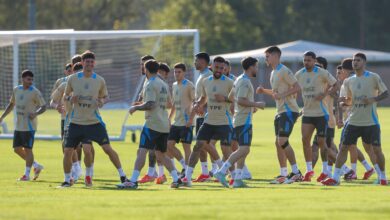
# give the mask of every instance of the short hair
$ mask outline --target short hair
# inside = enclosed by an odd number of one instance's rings
[[[33,72],[28,69],[24,70],[22,72],[22,78],[29,77],[34,77],[34,76]]]
[[[225,59],[223,57],[219,56],[218,56],[213,59],[213,63],[217,63],[215,62],[221,63],[225,63]]]
[[[71,62],[73,66],[75,64],[82,61],[82,59],[81,55],[77,54],[75,55],[71,58]]]
[[[210,57],[209,54],[208,54],[204,52],[201,52],[197,54],[194,56],[198,59],[202,59],[205,60],[209,65],[210,61]]]
[[[342,69],[342,65],[338,65],[337,68],[337,70],[341,70]]]
[[[309,56],[313,58],[314,59],[316,59],[316,54],[314,52],[310,51],[306,51],[305,53],[304,51],[304,56]]]
[[[359,57],[363,59],[365,61],[367,61],[366,55],[363,53],[360,52],[353,55],[356,57]]]
[[[88,50],[84,52],[81,56],[81,57],[83,61],[87,59],[95,59],[95,54],[91,51]]]
[[[317,62],[321,64],[322,64],[323,68],[326,69],[327,69],[328,63],[326,58],[320,56],[316,58]]]
[[[152,59],[153,60],[149,60],[144,63],[146,64],[144,64],[146,69],[152,74],[156,74],[158,72],[160,64],[159,66],[159,64],[156,60]]]
[[[226,59],[225,58],[225,62],[224,63],[228,66],[230,66],[230,61]]]
[[[81,62],[79,62],[73,65],[73,72],[80,71],[83,69],[83,66]]]
[[[246,57],[242,59],[241,64],[244,70],[248,70],[251,66],[257,65],[255,64],[259,62],[258,61],[256,58],[250,57]]]
[[[342,68],[342,69],[353,70],[352,61],[354,60],[351,58],[347,58],[343,60],[341,64]]]
[[[154,60],[155,58],[151,55],[145,55],[141,57],[141,61],[145,62],[149,60]]]
[[[282,53],[279,47],[275,46],[272,46],[268,47],[265,51],[265,53],[277,53],[279,57],[280,57]]]
[[[174,68],[182,69],[185,73],[186,70],[186,65],[183,63],[176,63],[174,66]]]
[[[72,63],[67,63],[65,66],[65,70],[73,69],[72,68]]]
[[[168,64],[160,62],[159,65],[159,70],[162,70],[166,72],[170,72],[170,66],[169,68]]]

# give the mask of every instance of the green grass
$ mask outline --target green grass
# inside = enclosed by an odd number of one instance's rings
[[[372,185],[372,181],[357,181],[353,183],[342,182],[341,187],[324,187],[316,183],[285,185],[272,185],[268,183],[279,171],[274,146],[273,121],[274,109],[267,109],[254,114],[254,137],[252,150],[247,163],[255,179],[247,182],[250,188],[244,189],[225,189],[216,183],[195,183],[192,189],[169,190],[168,184],[158,186],[153,184],[141,185],[137,191],[117,190],[115,186],[118,182],[117,171],[96,144],[96,154],[94,186],[89,189],[83,187],[82,181],[69,189],[55,189],[63,180],[61,147],[59,141],[36,141],[34,148],[36,159],[46,167],[37,182],[17,182],[16,179],[24,172],[24,163],[12,152],[12,140],[0,140],[0,219],[117,219],[121,218],[134,219],[286,219],[387,219],[390,215],[390,188]],[[129,142],[129,136],[125,142],[113,142],[112,144],[119,154],[126,173],[131,174],[138,144]],[[58,133],[59,119],[55,111],[49,111],[39,118],[38,127],[41,132],[54,134]],[[102,114],[111,135],[119,134],[125,111],[103,111]],[[381,108],[379,112],[382,128],[382,139],[385,155],[389,158],[390,146],[389,127],[390,119],[390,109]],[[300,120],[295,127],[290,141],[296,152],[299,167],[304,173],[305,169],[302,146],[300,140]],[[143,124],[143,116],[141,112],[128,120],[135,124]],[[365,169],[359,164],[358,175],[360,179]],[[335,141],[339,140],[341,130],[337,130]],[[320,165],[315,168],[316,174],[320,174]],[[196,168],[196,176],[200,170],[199,164]],[[6,120],[10,126],[12,116]]]

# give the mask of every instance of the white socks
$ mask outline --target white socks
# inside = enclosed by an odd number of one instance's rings
[[[312,162],[310,161],[311,162],[306,162],[307,172],[308,170],[308,172],[313,170],[312,166]]]
[[[365,160],[361,162],[364,167],[365,167],[366,171],[368,171],[372,169],[372,168],[369,163]]]
[[[333,179],[337,181],[338,182],[340,182],[341,170],[340,168],[335,168],[335,173],[334,171]]]
[[[330,177],[332,175],[332,171],[333,167],[332,165],[328,165],[328,176]]]
[[[164,174],[164,166],[163,165],[159,165],[158,168],[159,168],[158,177],[162,177]]]
[[[357,164],[355,163],[351,163],[351,168],[356,174],[357,170]]]
[[[241,180],[242,178],[242,169],[236,169],[235,172],[235,176],[232,178],[235,180]]]
[[[222,172],[220,173],[225,174],[232,165],[228,162],[230,161],[226,161],[218,171],[218,172]]]
[[[70,183],[71,175],[71,173],[65,173],[65,180],[64,181],[68,183]]]
[[[299,170],[297,164],[293,164],[292,166],[291,164],[292,171],[294,174],[298,174],[299,172]]]
[[[38,168],[40,165],[38,162],[34,161],[32,165],[34,168]]]
[[[328,162],[327,161],[323,161],[322,164],[322,173],[329,175],[328,174]]]
[[[32,167],[27,167],[26,165],[25,170],[25,176],[28,177],[30,176],[31,168]]]
[[[185,176],[188,182],[191,182],[192,181],[193,169],[195,168],[191,167],[187,166],[187,167],[186,171]]]
[[[171,174],[173,181],[173,182],[177,182],[179,178],[177,172],[177,170],[175,169],[173,169],[170,174]]]
[[[155,176],[156,170],[155,172],[155,167],[149,167],[148,170],[147,175],[153,177]]]
[[[281,176],[285,176],[285,178],[288,174],[288,172],[287,167],[281,167],[280,170],[280,174]]]
[[[139,174],[140,176],[140,171],[136,170],[133,170],[133,173],[130,180],[132,182],[137,182],[138,180]]]
[[[86,174],[84,175],[92,177],[93,171],[93,167],[92,166],[90,167],[86,167]]]
[[[182,167],[182,169],[185,169],[186,167],[184,158],[179,161]]]
[[[126,176],[126,175],[121,167],[120,169],[119,167],[118,172],[118,173],[120,177],[125,176]]]
[[[203,175],[209,175],[208,166],[208,162],[201,162],[201,170]]]

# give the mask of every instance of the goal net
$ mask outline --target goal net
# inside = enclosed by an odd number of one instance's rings
[[[80,54],[86,50],[92,50],[96,56],[96,65],[95,72],[105,78],[111,101],[103,108],[110,109],[119,109],[128,108],[130,103],[135,102],[145,77],[141,75],[140,57],[146,54],[154,55],[156,60],[167,63],[171,66],[177,62],[183,62],[192,68],[194,55],[199,49],[199,35],[197,30],[187,29],[185,30],[158,30],[112,31],[85,31],[63,30],[39,31],[0,31],[0,108],[4,110],[9,100],[13,88],[20,83],[20,72],[24,69],[30,69],[35,73],[34,80],[34,86],[40,90],[45,99],[49,104],[51,91],[54,83],[57,79],[64,76],[64,65],[70,62],[70,58],[76,54]],[[60,139],[59,135],[52,134],[40,122],[36,136],[37,139]],[[13,123],[3,123],[0,128],[1,132],[0,138],[12,138]],[[113,140],[123,140],[126,130],[138,129],[140,127],[126,124],[127,115],[122,125],[119,137],[112,137]],[[198,75],[194,70],[189,70],[186,77],[192,80]],[[174,80],[173,74],[170,74],[169,82]]]

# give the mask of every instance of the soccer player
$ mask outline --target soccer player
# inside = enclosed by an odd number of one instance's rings
[[[296,101],[296,95],[300,90],[297,80],[291,70],[281,63],[280,60],[282,52],[277,46],[270,46],[265,52],[265,56],[267,65],[271,66],[273,70],[271,73],[270,81],[272,90],[262,88],[258,88],[256,92],[266,94],[270,96],[276,101],[277,113],[274,120],[275,134],[276,138],[275,142],[281,173],[275,180],[271,181],[271,184],[293,183],[301,180],[302,175],[296,163],[295,153],[288,140],[299,114],[299,108]],[[292,170],[290,174],[287,173],[287,158],[290,163]]]
[[[225,67],[223,73],[226,76],[232,80],[235,81],[237,77],[231,73],[231,65],[229,60],[225,59]]]
[[[64,82],[66,82],[67,78],[67,76],[71,75],[72,73],[72,63],[68,63],[65,65],[64,74],[65,76],[58,79],[56,81],[53,86],[51,93],[52,94],[55,90],[56,89]]]
[[[65,102],[63,101],[63,97],[65,90],[67,82],[66,78],[57,89],[55,89],[51,96],[51,99],[50,106],[56,109],[61,115],[62,120],[61,121],[61,131],[62,147],[62,151],[64,151],[63,139],[64,133],[68,128],[71,109],[70,103],[69,102]],[[71,173],[72,179],[70,180],[76,183],[82,174],[82,170],[80,161],[77,156],[79,152],[75,151],[74,150],[72,157],[72,169]],[[79,63],[74,64],[72,68],[72,73],[78,72],[82,70],[82,65],[79,61]],[[79,149],[82,146],[78,146]]]
[[[171,161],[166,155],[167,147],[167,141],[169,130],[169,121],[166,109],[169,96],[169,89],[167,84],[157,76],[159,65],[156,60],[148,60],[145,64],[145,68],[146,76],[148,80],[143,91],[143,104],[133,105],[129,110],[130,114],[132,114],[136,111],[145,111],[145,124],[142,131],[139,148],[137,154],[137,158],[135,162],[134,169],[130,181],[118,185],[118,188],[127,188],[134,189],[138,188],[138,183],[137,181],[141,171],[145,163],[146,155],[149,150],[154,150],[156,157],[169,171],[173,179],[171,186],[171,188],[178,188],[181,183],[176,170],[175,170]]]
[[[200,73],[195,85],[195,100],[199,100],[201,96],[203,84],[206,79],[213,75],[213,73],[209,67],[210,59],[209,55],[205,52],[201,52],[195,55],[195,67]],[[217,158],[211,158],[214,164],[218,163],[221,167],[222,163],[220,159],[215,147],[209,144],[200,151],[201,173],[194,182],[203,182],[208,180],[212,177],[209,172],[207,158],[207,151],[210,155],[218,156]],[[207,110],[206,106],[202,109],[197,110],[196,126],[195,131],[197,135],[200,128],[204,121]],[[217,165],[213,165],[214,168]]]
[[[158,75],[163,79],[163,81],[169,85],[168,83],[169,75],[170,71],[171,71],[169,66],[168,65],[168,64],[160,62],[159,65]]]
[[[30,177],[31,167],[34,166],[34,175],[33,180],[36,180],[44,167],[34,160],[33,148],[35,132],[37,128],[37,116],[46,111],[46,104],[39,90],[33,86],[33,82],[34,74],[29,70],[24,70],[22,73],[22,84],[14,88],[10,101],[0,119],[0,124],[8,114],[16,107],[16,121],[13,139],[13,144],[14,152],[24,160],[26,165],[24,175],[18,181],[29,181]]]
[[[379,166],[375,166],[378,176],[378,180],[381,185],[388,185],[385,170],[385,159],[382,151],[380,139],[380,127],[378,117],[376,110],[377,101],[378,102],[388,97],[388,91],[386,86],[378,74],[370,72],[366,70],[366,56],[362,53],[356,53],[353,57],[353,67],[355,71],[355,75],[345,80],[343,84],[346,92],[346,96],[341,98],[345,105],[352,106],[351,112],[349,116],[348,123],[345,128],[342,139],[342,145],[336,160],[336,168],[332,178],[328,178],[321,182],[325,185],[339,185],[340,181],[341,167],[347,159],[348,149],[351,145],[356,145],[358,137],[361,137],[363,142],[369,145],[373,148]]]
[[[330,176],[332,172],[333,163],[335,162],[337,153],[337,149],[333,141],[334,137],[336,123],[336,119],[334,113],[334,99],[339,97],[337,95],[337,90],[334,91],[336,92],[328,94],[323,101],[326,103],[328,115],[328,125],[326,135],[326,142],[327,149],[321,149],[322,158],[327,152],[328,164],[328,168],[322,172],[318,178],[317,177],[317,182],[320,182]],[[318,153],[319,147],[318,149],[317,133],[313,139],[312,149],[313,169],[318,159]],[[320,56],[316,58],[316,63],[315,65],[324,69],[327,70],[328,63],[326,58]],[[338,87],[338,83],[334,84]]]
[[[353,169],[349,169],[345,164],[342,166],[342,170],[344,173],[344,179],[348,181],[352,180],[357,179],[356,170],[356,161],[359,160],[365,168],[366,172],[364,173],[363,180],[367,180],[372,176],[375,171],[365,159],[364,155],[356,145],[352,145],[349,149],[352,168]],[[352,64],[353,62],[352,58],[348,58],[343,60],[341,65],[342,71],[338,74],[340,89],[340,97],[345,97],[347,94],[344,86],[342,86],[345,79],[354,75],[355,75]],[[340,112],[338,115],[338,126],[343,128],[342,134],[344,133],[345,125],[347,125],[349,116],[352,107],[346,106],[339,106]],[[376,157],[371,146],[363,142],[363,146],[368,154],[372,163],[376,166],[377,162]],[[339,146],[341,147],[342,142]]]
[[[327,172],[328,168],[327,156],[325,139],[328,125],[329,114],[327,110],[327,106],[323,99],[330,93],[335,91],[338,87],[335,87],[336,79],[327,71],[319,67],[315,66],[316,56],[314,52],[308,51],[304,53],[304,59],[303,61],[304,67],[296,73],[296,77],[301,88],[304,105],[303,109],[302,126],[301,130],[302,132],[302,140],[307,171],[304,176],[303,181],[310,182],[314,174],[312,163],[312,153],[311,144],[310,142],[315,129],[317,133],[317,139],[318,145],[325,153],[321,154],[322,163],[322,173]]]
[[[242,172],[247,155],[249,154],[252,137],[252,116],[254,107],[263,109],[265,106],[265,102],[254,102],[254,89],[251,83],[250,78],[256,77],[258,70],[258,60],[252,57],[246,57],[241,62],[244,72],[242,75],[240,75],[234,83],[234,89],[232,89],[229,95],[229,99],[235,103],[233,126],[234,124],[233,141],[238,143],[239,148],[231,154],[223,165],[214,175],[223,186],[228,187],[229,185],[225,179],[225,175],[229,168],[233,166],[237,163],[237,167],[232,178],[234,179],[233,188],[245,187],[245,184],[242,180]]]
[[[72,106],[69,128],[64,138],[64,158],[63,162],[65,179],[60,187],[70,187],[71,171],[73,150],[82,142],[85,156],[84,160],[86,165],[85,184],[88,188],[92,186],[92,171],[91,167],[92,163],[91,142],[93,141],[98,143],[109,157],[111,161],[117,169],[122,183],[127,180],[122,168],[120,160],[115,150],[111,147],[108,135],[103,121],[98,110],[108,101],[108,94],[105,80],[100,76],[94,72],[95,60],[95,55],[92,51],[87,51],[82,54],[83,71],[69,76],[65,90],[65,100],[70,102]]]
[[[184,167],[181,173],[181,178],[185,177],[185,169],[188,164],[189,157],[191,153],[191,145],[193,137],[193,119],[194,115],[191,114],[192,110],[192,104],[195,100],[195,88],[192,82],[185,78],[186,69],[186,65],[183,63],[177,63],[174,67],[174,76],[176,81],[172,87],[173,92],[172,97],[173,106],[170,113],[169,117],[170,119],[175,115],[174,121],[170,129],[168,140],[168,151],[172,152],[178,149],[175,146],[176,143],[182,142],[185,158],[179,159],[180,164]],[[182,156],[179,150],[180,157]],[[172,158],[173,165],[174,162]]]
[[[186,186],[190,187],[191,185],[193,170],[198,161],[201,150],[209,146],[209,143],[211,139],[221,140],[222,152],[225,158],[229,157],[231,153],[231,139],[233,126],[229,111],[231,101],[226,97],[224,97],[225,94],[229,94],[233,86],[233,81],[223,75],[224,63],[224,59],[218,56],[214,58],[212,68],[213,66],[213,75],[203,79],[200,89],[199,99],[194,103],[194,111],[202,111],[205,104],[207,103],[207,115],[197,134],[197,140],[190,157],[188,167],[186,170],[186,175],[183,182]],[[219,158],[218,153],[210,151],[210,156],[214,159]],[[222,96],[222,101],[220,98]]]
[[[154,153],[155,152],[151,150],[149,151],[148,152],[148,156],[149,164],[147,173],[137,182],[140,183],[154,182],[155,180],[158,176],[156,169],[156,157]],[[140,63],[141,69],[141,73],[142,75],[146,75],[144,64],[149,60],[153,60],[155,59],[153,56],[149,55],[145,55],[141,57]],[[143,86],[141,89],[137,102],[133,103],[133,105],[135,105],[142,104],[143,98],[143,91],[148,81],[149,80],[145,79]]]

